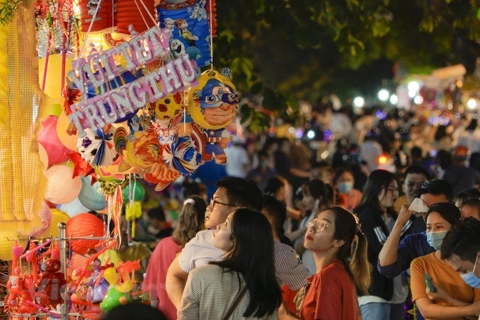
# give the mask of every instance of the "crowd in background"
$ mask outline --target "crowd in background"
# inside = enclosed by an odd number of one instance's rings
[[[328,104],[316,105],[300,129],[291,127],[304,135],[253,134],[245,130],[241,136],[235,136],[226,151],[228,161],[226,166],[208,162],[182,181],[175,183],[161,194],[149,190],[144,205],[144,215],[137,224],[137,239],[149,235],[152,252],[143,284],[152,301],[169,319],[220,319],[230,312],[231,318],[292,319],[353,319],[361,316],[365,319],[404,319],[409,318],[462,319],[479,315],[480,308],[480,289],[475,289],[462,277],[473,270],[451,268],[459,254],[442,247],[443,240],[452,242],[449,232],[464,223],[480,219],[480,130],[474,115],[446,115],[431,118],[411,112],[394,110],[390,114],[379,109],[365,109],[359,117],[349,107],[336,111]],[[468,259],[475,270],[478,261],[471,254]],[[273,247],[266,244],[269,238],[275,239]],[[335,300],[337,294],[344,298]]]

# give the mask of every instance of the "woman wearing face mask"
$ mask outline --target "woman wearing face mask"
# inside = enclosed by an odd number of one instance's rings
[[[383,170],[375,170],[370,174],[364,187],[362,197],[360,203],[354,210],[359,219],[359,223],[368,241],[368,259],[373,268],[371,273],[372,281],[367,293],[361,293],[358,299],[362,315],[364,320],[393,319],[400,319],[403,315],[403,301],[391,300],[397,297],[394,293],[394,281],[380,274],[377,269],[378,259],[379,253],[388,236],[396,216],[393,207],[398,196],[398,185],[393,173]],[[402,286],[401,280],[397,286]]]
[[[362,196],[362,193],[358,190],[353,188],[355,182],[353,173],[350,169],[346,168],[339,168],[335,173],[333,180],[335,187],[341,195],[346,195],[346,202],[343,207],[348,210],[351,211],[359,204]]]
[[[277,311],[282,301],[281,289],[275,277],[274,256],[274,241],[271,227],[266,217],[261,213],[251,209],[241,208],[229,215],[225,223],[218,225],[214,233],[213,242],[214,246],[224,251],[224,260],[195,268],[189,275],[183,294],[181,307],[178,312],[178,319],[224,319],[277,319]]]
[[[480,300],[480,290],[474,289],[466,284],[458,273],[450,266],[446,260],[442,260],[440,250],[444,238],[450,228],[459,222],[461,215],[459,210],[455,205],[447,203],[438,203],[431,206],[426,216],[427,234],[427,241],[436,251],[428,255],[414,259],[410,266],[412,299],[416,304],[421,314],[427,319],[462,319],[466,317],[474,315],[468,306],[474,302]]]

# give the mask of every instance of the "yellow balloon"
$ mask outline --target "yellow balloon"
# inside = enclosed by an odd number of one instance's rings
[[[12,228],[6,229],[1,228],[0,233],[0,260],[8,261],[12,261],[12,249],[16,241],[18,241],[18,245],[23,247],[25,249],[28,242],[27,240],[23,240],[23,237],[18,234],[17,230],[11,229]]]
[[[114,268],[110,267],[111,268],[107,268],[104,272],[104,277],[108,282],[110,285],[111,286],[115,285],[118,279],[118,276],[116,271]]]
[[[59,237],[59,233],[58,224],[62,222],[66,223],[70,218],[70,216],[66,213],[60,210],[53,208],[51,210],[52,218],[51,223],[48,229],[42,234],[36,237],[40,239],[46,237],[51,237],[49,236],[55,237],[53,238]]]
[[[64,88],[61,88],[62,76],[62,54],[53,54],[49,56],[49,58],[46,73],[44,93],[50,97],[58,103],[62,103],[62,98],[61,93]],[[46,58],[40,58],[39,61],[39,76],[38,76],[40,88],[42,87],[43,80],[46,63]],[[66,57],[65,64],[65,73],[72,69],[72,57]]]
[[[230,80],[215,70],[206,70],[198,79],[199,85],[188,90],[188,102],[187,109],[193,121],[201,127],[206,129],[210,129],[214,130],[224,128],[235,118],[238,110],[238,97],[235,86]]]
[[[57,135],[60,141],[64,146],[70,150],[74,151],[78,150],[76,146],[78,141],[78,133],[70,135],[66,132],[70,124],[67,114],[63,111],[62,111],[58,117],[56,129]]]

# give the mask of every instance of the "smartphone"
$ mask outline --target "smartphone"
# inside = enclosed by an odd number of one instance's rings
[[[426,273],[424,273],[424,277],[426,285],[430,292],[434,293],[436,292],[436,288],[433,286],[430,276]]]

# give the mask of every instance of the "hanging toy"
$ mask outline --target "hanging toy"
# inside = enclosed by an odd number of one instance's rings
[[[45,306],[50,306],[54,309],[56,309],[58,304],[63,303],[63,298],[61,295],[61,289],[66,283],[64,273],[60,272],[61,266],[61,262],[57,259],[49,258],[42,263],[42,268],[43,272],[38,280],[36,284],[37,292],[40,292],[40,305]]]

